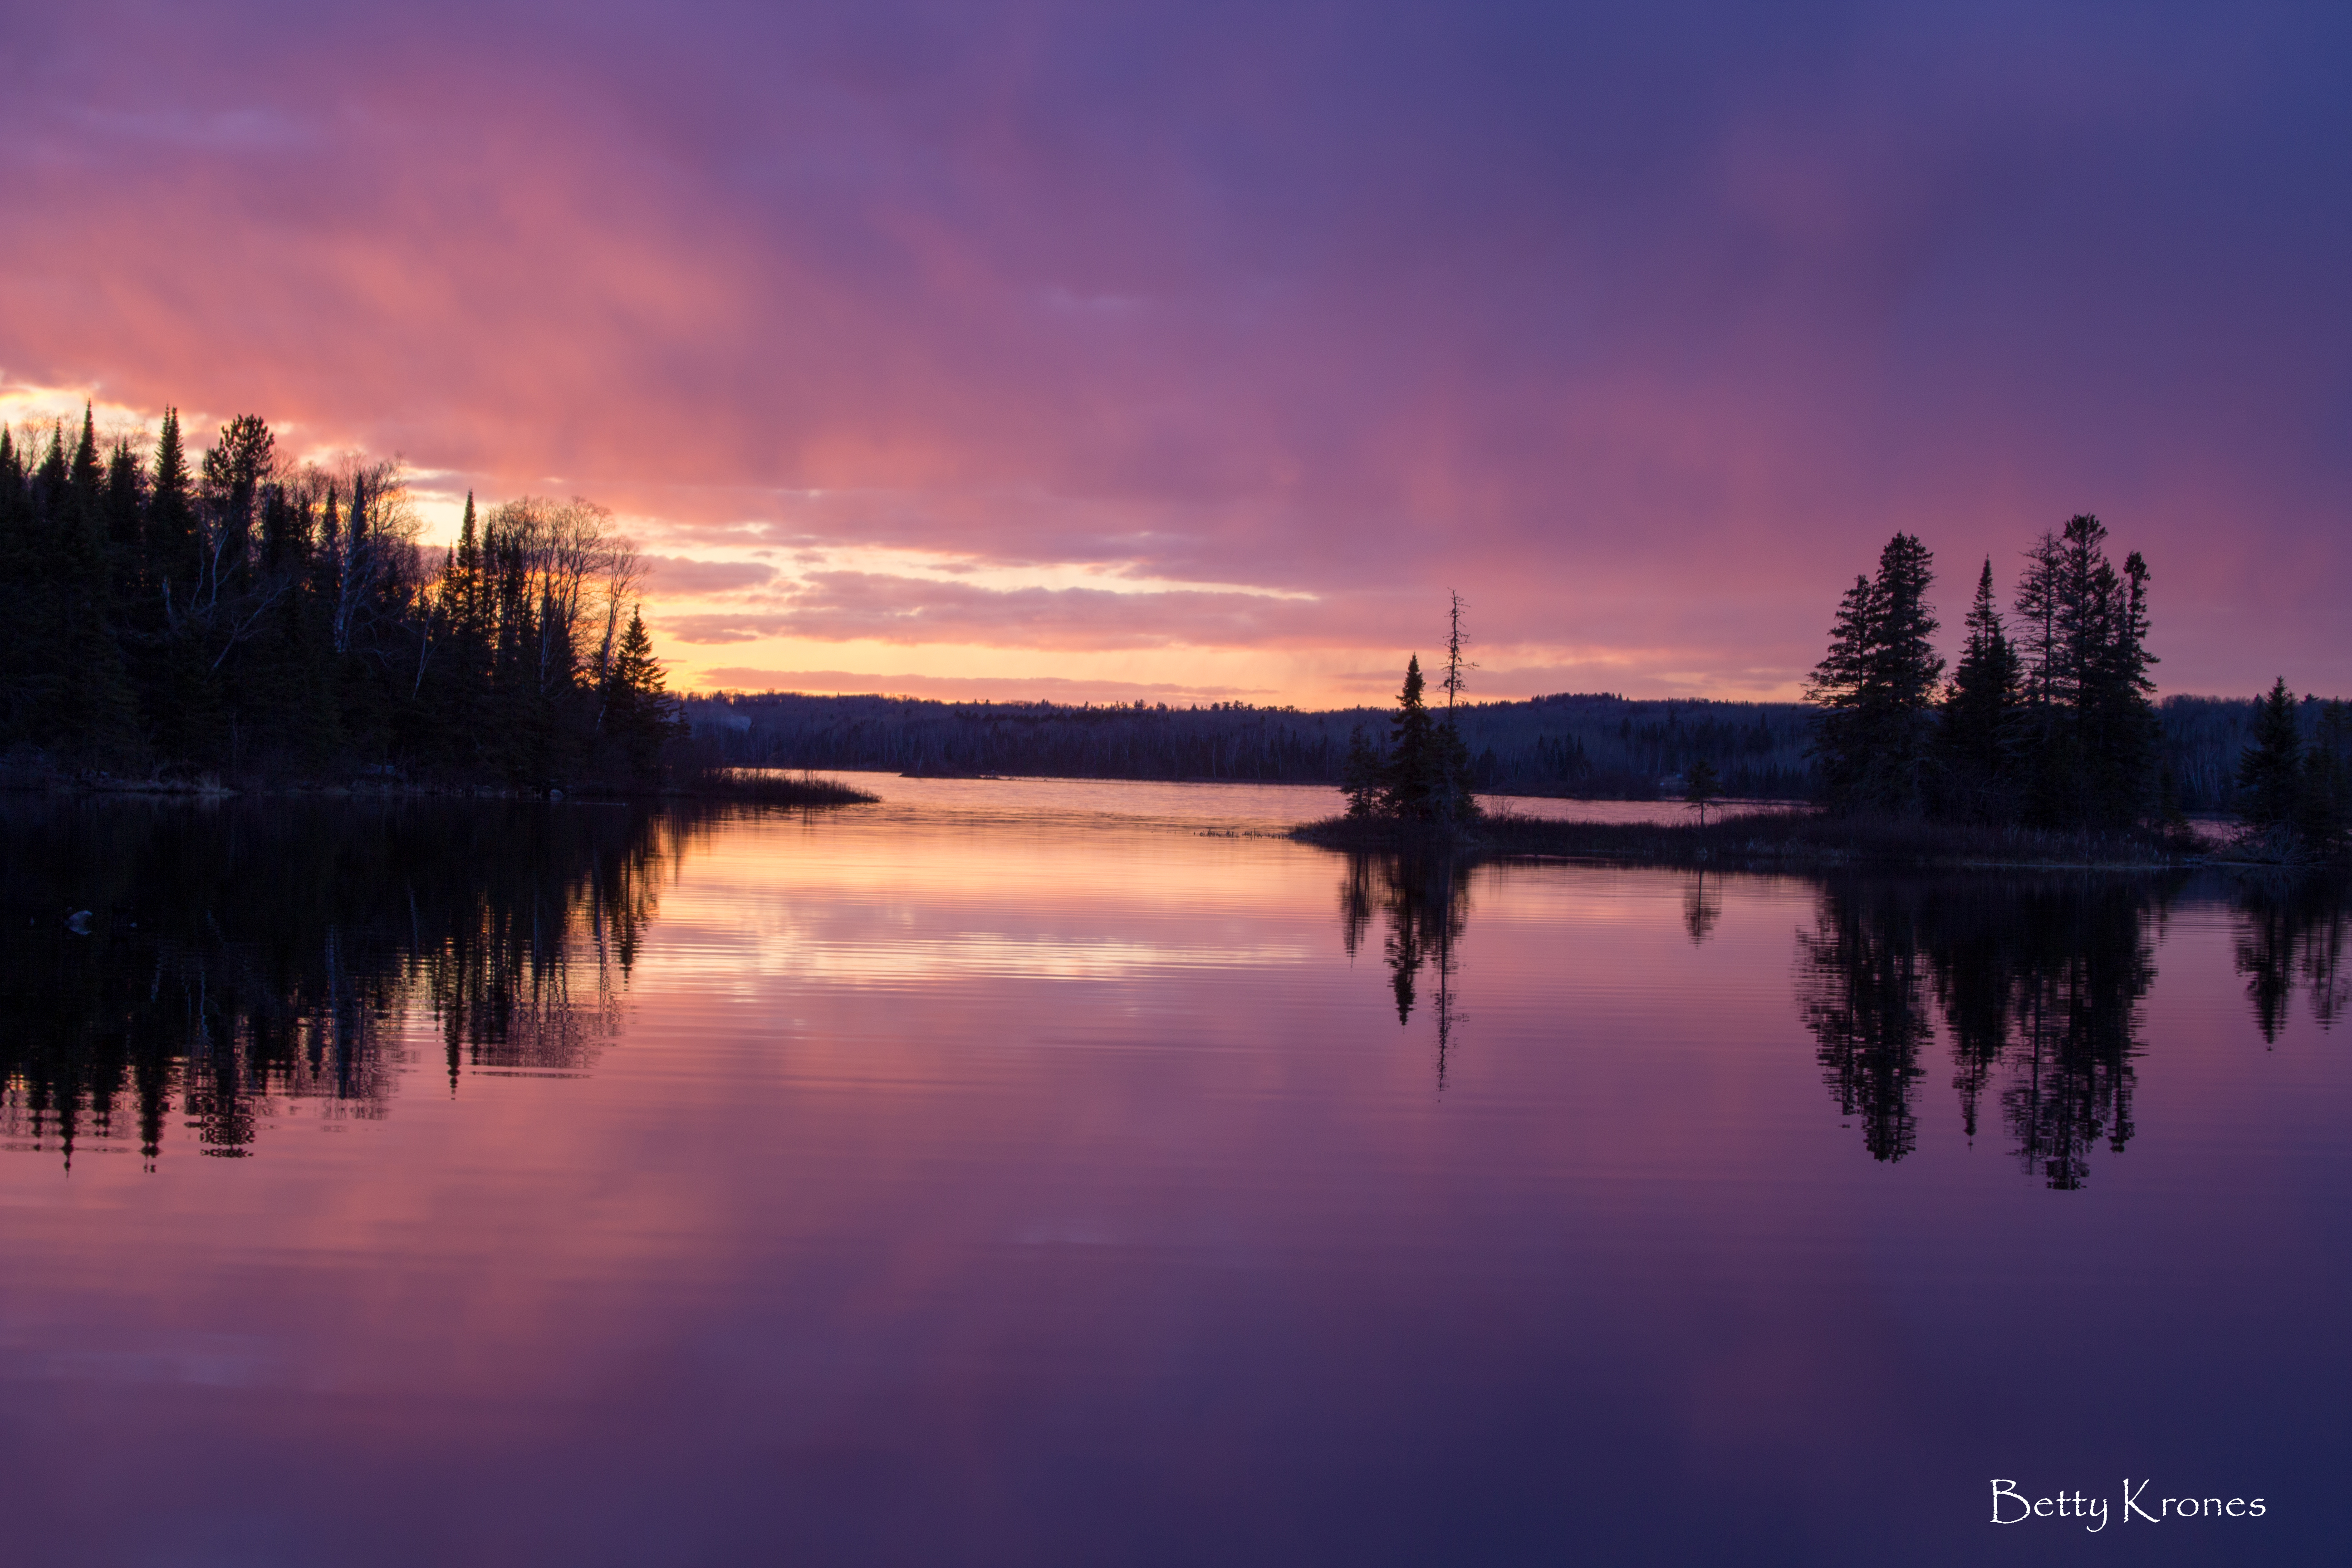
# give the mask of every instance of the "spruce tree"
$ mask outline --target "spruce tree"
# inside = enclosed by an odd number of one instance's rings
[[[1810,746],[1826,803],[1844,807],[1859,795],[1868,762],[1868,742],[1863,709],[1867,681],[1868,656],[1876,617],[1873,587],[1867,576],[1858,575],[1843,597],[1833,620],[1828,650],[1808,679],[1806,698],[1822,709]]]
[[[150,579],[159,595],[166,595],[177,604],[185,605],[194,591],[201,558],[194,515],[193,488],[175,408],[165,407],[152,467],[145,528]]]
[[[1436,726],[1423,700],[1424,682],[1416,654],[1411,656],[1397,710],[1391,721],[1390,763],[1382,805],[1385,815],[1405,821],[1424,822],[1433,820],[1438,808],[1443,762]]]
[[[2015,602],[2025,660],[2026,814],[2061,826],[2121,826],[2147,814],[2155,805],[2157,726],[2147,670],[2157,660],[2147,649],[2149,569],[2136,552],[2119,574],[2105,554],[2105,527],[2094,516],[2079,513],[2056,534],[2045,533],[2031,552]]]
[[[2298,834],[2315,853],[2341,856],[2352,833],[2352,706],[2338,699],[2323,704],[2314,736],[2305,749],[2303,776],[2300,782],[2295,822]]]
[[[11,618],[16,622],[17,656],[10,675],[18,738],[48,751],[66,742],[73,715],[71,665],[80,650],[72,644],[74,587],[70,545],[80,531],[80,516],[60,425],[53,425],[45,450],[26,486],[24,544],[12,584],[16,597]]]
[[[2021,690],[2021,660],[2007,634],[1996,602],[1990,558],[1983,564],[1974,603],[1966,619],[1967,640],[1943,702],[1938,736],[1942,777],[1939,792],[1948,807],[1958,815],[1994,820],[2005,814]]]
[[[1465,604],[1459,593],[1450,590],[1446,666],[1442,683],[1446,700],[1437,742],[1437,816],[1447,821],[1466,822],[1478,818],[1472,763],[1467,746],[1460,735],[1456,710],[1458,700],[1466,687],[1466,673],[1476,666],[1463,655],[1467,639],[1461,626]]]
[[[225,425],[215,446],[205,453],[202,462],[204,501],[220,542],[220,562],[215,570],[221,580],[215,587],[232,592],[242,586],[253,522],[263,486],[276,468],[274,435],[259,416],[242,414]]]
[[[630,773],[641,783],[658,775],[661,751],[666,742],[685,731],[652,648],[640,610],[633,608],[631,618],[618,644],[606,680],[604,698],[604,730],[620,752]]]
[[[2145,647],[2149,627],[2147,591],[2151,574],[2142,556],[2136,551],[2126,556],[2119,582],[2108,586],[2101,635],[2089,663],[2084,698],[2084,752],[2088,762],[2088,822],[2116,826],[2139,821],[2157,810],[2159,727],[2152,700],[2155,685],[2147,671],[2158,660]]]
[[[2304,758],[2294,699],[2280,677],[2268,694],[2257,700],[2252,743],[2242,756],[2238,771],[2239,816],[2251,826],[2268,828],[2291,823],[2296,814],[2303,778]]]
[[[102,501],[104,470],[98,450],[92,411],[86,403],[84,420],[70,464],[70,483],[79,514],[77,523],[92,539],[102,538],[103,522]]]
[[[1828,805],[1836,810],[1913,813],[1923,807],[1931,772],[1935,697],[1944,664],[1931,642],[1938,625],[1925,596],[1932,582],[1932,556],[1915,536],[1897,533],[1884,549],[1875,579],[1858,578],[1843,600],[1833,626],[1830,648],[1808,683],[1808,697],[1822,708],[1812,746]]]
[[[120,438],[110,451],[102,505],[109,552],[112,602],[118,614],[129,608],[136,599],[140,579],[145,477],[129,440]]]
[[[0,580],[16,584],[26,600],[34,576],[36,531],[29,493],[29,476],[10,432],[0,424]],[[15,614],[0,617],[0,747],[12,746],[31,740],[33,700],[29,683],[37,649],[38,628],[33,624],[32,605],[23,604]]]
[[[93,421],[88,410],[69,458],[61,425],[53,427],[47,451],[33,479],[28,546],[20,563],[17,639],[8,675],[14,690],[10,728],[16,737],[75,762],[111,765],[129,760],[136,742],[136,724],[108,608],[110,567],[103,530],[103,468],[99,461]]]

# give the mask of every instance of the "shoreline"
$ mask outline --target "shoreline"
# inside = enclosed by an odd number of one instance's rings
[[[236,799],[425,799],[626,805],[681,802],[815,806],[876,804],[880,797],[834,779],[804,773],[793,777],[712,774],[642,788],[619,788],[592,784],[536,789],[520,785],[367,778],[333,780],[243,780],[226,784],[210,773],[189,779],[121,779],[16,768],[0,768],[0,795],[214,802]]]
[[[1297,842],[1346,853],[1421,853],[1492,860],[1559,859],[1613,864],[1769,871],[1870,870],[2171,872],[2196,870],[2347,875],[2342,861],[2268,861],[2231,858],[2229,848],[2185,831],[2080,833],[1828,816],[1786,812],[1746,814],[1706,824],[1616,824],[1512,816],[1490,817],[1452,831],[1340,816],[1298,825],[1286,836]]]

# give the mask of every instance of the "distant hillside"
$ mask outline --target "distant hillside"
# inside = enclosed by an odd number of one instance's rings
[[[683,709],[696,733],[724,764],[910,773],[1337,784],[1350,730],[1360,724],[1376,742],[1386,737],[1387,711],[1367,708],[1317,712],[1233,703],[1191,708],[938,701],[871,696],[777,694],[687,698]],[[1560,694],[1524,701],[1468,704],[1458,714],[1481,788],[1500,793],[1605,798],[1654,798],[1665,780],[1704,760],[1713,763],[1732,796],[1804,799],[1814,786],[1807,749],[1813,710],[1802,703],[1638,700],[1608,694]],[[2227,810],[2238,761],[2252,731],[2252,700],[2178,696],[2158,704],[2163,761],[2183,810]]]
[[[935,773],[1337,784],[1350,732],[1359,724],[1378,742],[1386,739],[1388,714],[1373,708],[1312,712],[1231,702],[1197,708],[957,702],[885,698],[765,694],[688,699],[683,709],[696,733],[731,764]],[[1802,704],[1631,700],[1603,693],[1467,705],[1457,715],[1482,788],[1494,792],[1643,799],[1658,794],[1659,781],[1703,760],[1712,762],[1733,795],[1802,797],[1811,786],[1805,750],[1811,713]]]

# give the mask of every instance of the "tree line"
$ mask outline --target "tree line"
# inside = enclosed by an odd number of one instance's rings
[[[458,542],[438,552],[417,546],[419,524],[401,465],[353,458],[326,465],[289,460],[262,418],[237,416],[201,454],[188,451],[176,410],[166,410],[153,441],[126,434],[101,445],[88,409],[79,429],[0,430],[0,577],[13,587],[12,613],[0,624],[0,747],[16,762],[116,773],[311,776],[352,771],[528,787],[653,779],[678,724],[637,605],[638,558],[601,507],[522,497],[478,513],[469,494]]]
[[[2282,681],[2254,706],[2182,697],[2156,705],[2148,646],[2150,569],[2137,551],[2112,562],[2104,524],[2083,513],[2031,546],[2006,616],[1998,599],[1990,558],[1984,561],[1950,676],[1935,645],[1932,555],[1916,536],[1896,533],[1882,551],[1875,575],[1858,576],[1838,606],[1828,651],[1807,685],[1819,714],[1811,749],[1822,801],[1838,811],[2103,831],[2150,823],[2194,807],[2234,806],[2252,824],[2295,837],[2305,853],[2342,852],[2352,811],[2352,716],[2341,702],[2296,704]]]
[[[1948,682],[1933,638],[1939,626],[1928,600],[1933,557],[1916,536],[1897,533],[1883,550],[1875,576],[1858,576],[1837,610],[1829,650],[1810,679],[1807,694],[1822,710],[1813,744],[1825,803],[1837,809],[2077,827],[2111,827],[2142,821],[2158,808],[2157,726],[2147,646],[2148,568],[2137,552],[2118,570],[2105,555],[2106,530],[2093,516],[2078,515],[2032,546],[2013,602],[2014,637],[1997,603],[1990,558],[1980,575],[1961,655]]]
[[[701,751],[728,765],[967,776],[988,774],[1341,785],[1351,733],[1360,727],[1376,750],[1385,748],[1393,710],[1361,707],[1315,711],[1229,700],[1212,704],[947,701],[891,696],[727,692],[685,695],[680,705]],[[1810,749],[1817,711],[1805,703],[1626,698],[1613,693],[1563,693],[1521,700],[1460,703],[1455,717],[1480,793],[1641,800],[1675,794],[1672,782],[1711,765],[1729,798],[1803,800],[1815,795],[1815,765]],[[2252,700],[2171,695],[2158,703],[2159,767],[2186,811],[2226,811],[2237,797],[2236,772],[2253,729]],[[2323,704],[2305,703],[2301,715],[2307,733]]]

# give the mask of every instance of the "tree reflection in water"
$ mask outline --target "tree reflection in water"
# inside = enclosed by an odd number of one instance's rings
[[[2352,900],[2341,877],[2316,875],[2290,879],[2263,878],[2246,883],[2239,898],[2240,928],[2235,954],[2238,971],[2247,976],[2247,994],[2264,1041],[2274,1044],[2289,1019],[2294,991],[2300,981],[2314,1020],[2323,1031],[2330,1030],[2352,999],[2352,973],[2345,964],[2347,929],[2352,927]]]
[[[1973,1141],[1986,1096],[1992,1095],[2019,1163],[2061,1190],[2084,1185],[2095,1145],[2121,1152],[2132,1135],[2131,1104],[2143,1000],[2156,974],[2147,931],[2178,883],[2113,878],[1997,880],[1979,879],[1832,881],[1821,890],[1814,931],[1799,934],[1798,994],[1801,1015],[1819,1043],[1818,1058],[1840,1110],[1861,1124],[1865,1147],[1875,1159],[1898,1161],[1916,1147],[1915,1091],[1939,1015],[1951,1048],[1964,1128]]]
[[[1350,853],[1339,893],[1344,948],[1351,958],[1356,954],[1377,910],[1384,919],[1383,955],[1390,970],[1400,1025],[1409,1022],[1424,967],[1433,970],[1435,985],[1433,1006],[1437,1034],[1436,1086],[1444,1089],[1457,1016],[1453,980],[1458,970],[1457,947],[1467,920],[1470,859],[1431,850],[1378,854]]]
[[[304,1105],[329,1118],[382,1117],[415,1036],[406,1026],[420,1006],[436,1024],[453,1094],[466,1069],[579,1071],[614,1035],[622,991],[663,875],[697,828],[688,818],[618,806],[541,806],[519,803],[244,801],[215,805],[33,800],[0,808],[0,1135],[10,1148],[58,1149],[69,1166],[76,1148],[115,1140],[127,1119],[151,1168],[177,1115],[206,1155],[238,1157],[252,1152],[260,1122]]]
[[[1718,873],[1713,884],[1709,882],[1704,868],[1696,870],[1685,889],[1683,922],[1694,946],[1703,945],[1720,920],[1722,910],[1722,876]]]
[[[2236,955],[2259,1030],[2275,1041],[2300,987],[2315,1023],[2327,1030],[2352,1003],[2352,894],[2341,877],[2246,882],[2180,874],[2157,878],[2111,875],[1849,877],[1820,883],[1813,930],[1799,932],[1794,994],[1830,1093],[1874,1160],[1898,1162],[1918,1146],[1917,1093],[1940,1033],[1949,1052],[1962,1131],[1972,1144],[1987,1117],[1996,1117],[2017,1161],[2057,1190],[2082,1188],[2098,1146],[2120,1153],[2134,1135],[2133,1103],[2145,1003],[2155,979],[2154,940],[2176,901],[2234,901],[2241,924]],[[1339,894],[1345,949],[1352,958],[1379,918],[1400,1023],[1410,1020],[1426,970],[1434,970],[1439,1087],[1444,1086],[1456,1018],[1454,992],[1473,859],[1436,854],[1351,854]],[[1683,927],[1692,943],[1705,945],[1722,917],[1726,873],[1694,871],[1683,886]]]

